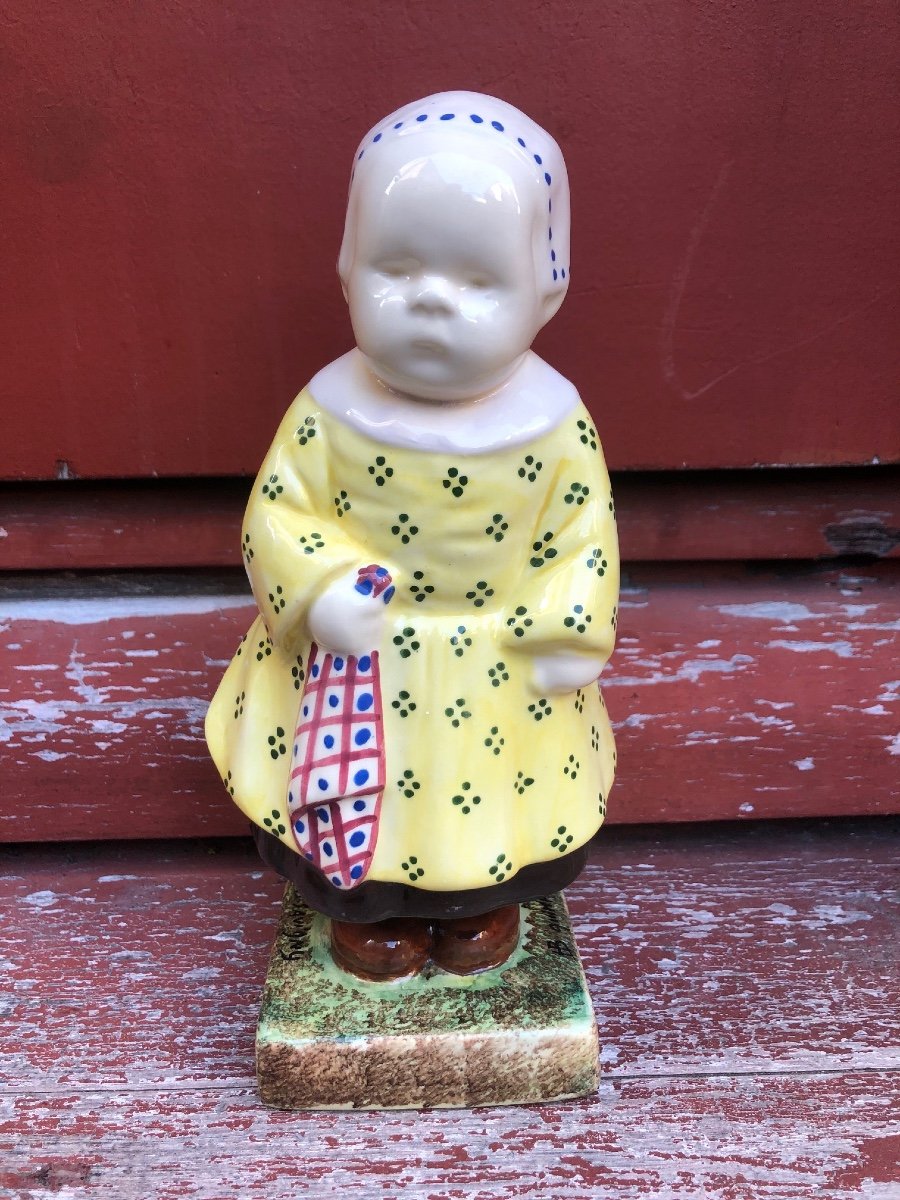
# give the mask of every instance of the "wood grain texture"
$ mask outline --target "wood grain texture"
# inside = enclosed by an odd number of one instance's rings
[[[11,1037],[0,1046],[0,1193],[19,1200],[55,1193],[83,1200],[279,1200],[287,1194],[323,1198],[347,1192],[425,1200],[531,1197],[574,1200],[860,1200],[896,1200],[900,1178],[900,1098],[898,821],[885,819],[608,832],[595,861],[567,894],[599,1021],[606,1071],[597,1097],[573,1104],[438,1114],[288,1114],[265,1111],[253,1088],[253,1034],[268,949],[276,927],[281,886],[243,842],[7,848],[0,853],[0,1001]]]
[[[850,11],[835,0],[797,0],[784,6],[708,5],[666,7],[648,21],[641,7],[521,0],[454,8],[422,0],[414,8],[235,0],[224,9],[205,0],[168,3],[161,21],[151,6],[92,0],[78,6],[48,0],[5,24],[0,96],[6,132],[2,145],[4,260],[7,302],[0,311],[4,361],[0,474],[6,478],[231,473],[255,470],[281,411],[317,369],[350,346],[350,330],[335,272],[349,168],[359,137],[395,106],[442,88],[468,87],[501,95],[546,125],[566,151],[573,194],[573,285],[567,303],[539,340],[539,350],[573,379],[596,414],[612,465],[638,468],[900,460],[897,390],[898,113],[896,94],[897,21],[892,0],[870,0]]]
[[[619,777],[610,799],[610,820],[624,822],[890,812],[898,809],[898,648],[900,583],[894,563],[853,571],[747,569],[722,565],[633,568],[625,581],[620,609],[619,644],[603,686],[619,742]],[[0,807],[0,837],[13,840],[221,835],[245,832],[244,820],[225,794],[206,752],[202,728],[207,703],[253,613],[240,578],[150,575],[74,581],[12,578],[0,590],[0,731],[5,765]]]
[[[900,556],[900,471],[890,467],[882,470],[616,473],[613,479],[622,555],[625,562],[757,559],[815,559],[854,556],[877,558]],[[238,534],[250,487],[247,478],[113,483],[74,482],[0,487],[0,571],[87,569],[226,567],[241,565]]]

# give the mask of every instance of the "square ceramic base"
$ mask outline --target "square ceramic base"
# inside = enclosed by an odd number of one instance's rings
[[[600,1076],[597,1028],[563,897],[559,893],[522,906],[520,944],[506,965],[479,975],[459,977],[432,967],[415,978],[389,983],[366,983],[344,972],[330,960],[327,920],[309,910],[288,884],[278,934],[268,970],[256,1040],[258,1083],[265,1104],[284,1109],[373,1109],[463,1107],[554,1101],[594,1093]]]

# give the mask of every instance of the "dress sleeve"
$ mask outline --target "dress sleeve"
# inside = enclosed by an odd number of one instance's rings
[[[341,525],[331,493],[327,427],[305,393],[301,393],[283,420],[253,486],[242,526],[242,550],[253,593],[273,642],[288,653],[296,653],[298,645],[309,637],[305,621],[310,605],[331,580],[350,569],[368,564],[366,548],[348,535]]]
[[[502,617],[502,644],[536,653],[562,650],[599,656],[605,662],[614,649],[619,581],[619,558],[614,506],[608,474],[598,440],[585,410],[580,409],[580,420],[571,422],[573,436],[558,464],[532,537],[529,560],[520,574],[518,586]]]

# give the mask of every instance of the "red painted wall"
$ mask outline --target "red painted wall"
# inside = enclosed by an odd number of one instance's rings
[[[48,0],[0,26],[0,242],[3,265],[0,478],[254,472],[282,409],[318,366],[350,346],[349,331],[334,271],[350,157],[360,134],[381,115],[414,96],[453,86],[496,92],[553,130],[568,155],[574,208],[573,291],[538,348],[574,380],[594,408],[612,466],[657,467],[900,460],[897,189],[900,139],[897,87],[898,9],[886,0],[635,5],[531,0],[478,5],[333,3],[329,0],[161,0],[151,5],[108,0]]]

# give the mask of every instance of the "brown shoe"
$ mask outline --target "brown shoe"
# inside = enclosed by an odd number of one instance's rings
[[[360,978],[372,981],[386,981],[416,974],[427,964],[430,947],[430,926],[428,922],[410,918],[395,918],[366,924],[331,920],[331,950],[335,962],[345,970]]]
[[[504,964],[518,945],[520,920],[518,904],[511,904],[482,915],[437,922],[434,927],[431,957],[434,963],[448,972],[465,975],[484,971]]]

